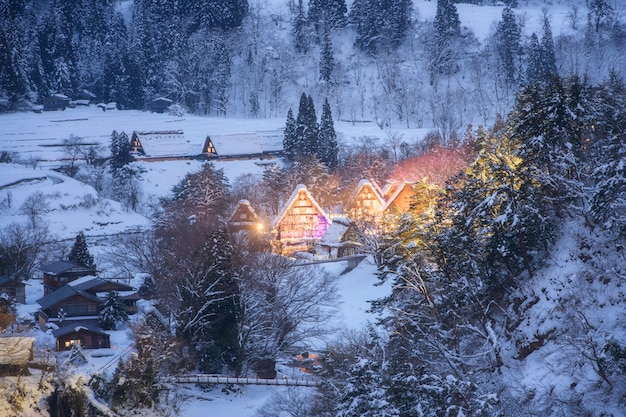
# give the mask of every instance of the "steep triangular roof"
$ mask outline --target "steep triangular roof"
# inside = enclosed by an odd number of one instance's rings
[[[400,201],[397,200],[404,194],[407,189],[410,189],[410,193],[414,195],[413,187],[414,183],[407,181],[399,184],[395,189],[393,193],[387,200],[385,204],[382,209],[384,213],[393,206],[401,206]]]
[[[235,225],[248,225],[257,223],[258,217],[254,209],[248,200],[240,200],[237,205],[234,211],[229,220],[229,223]]]
[[[210,156],[218,156],[215,146],[210,136],[207,136],[203,147],[202,152],[207,154]]]
[[[317,214],[322,215],[328,224],[332,223],[329,218],[325,212],[313,197],[304,184],[299,184],[293,192],[290,198],[284,206],[279,215],[275,218],[274,225],[275,226],[279,225],[292,207],[293,207],[300,197],[303,197],[309,200],[312,206],[317,212]]]
[[[371,192],[374,198],[380,203],[381,207],[385,204],[385,199],[382,191],[378,185],[372,180],[362,179],[359,183],[352,197],[352,203],[361,195],[364,193]]]

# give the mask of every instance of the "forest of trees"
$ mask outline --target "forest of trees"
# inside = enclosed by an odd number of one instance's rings
[[[468,28],[461,25],[455,1],[438,0],[434,21],[423,21],[411,0],[370,1],[320,0],[291,0],[269,6],[245,0],[192,2],[60,0],[4,0],[0,4],[0,105],[4,109],[27,109],[54,92],[73,97],[83,90],[91,91],[101,102],[116,102],[121,109],[148,109],[153,98],[167,97],[194,114],[270,117],[283,116],[304,90],[318,103],[327,99],[337,119],[374,120],[382,126],[433,127],[446,136],[463,129],[469,123],[487,123],[510,110],[519,87],[552,74],[587,76],[594,85],[602,81],[612,69],[623,75],[624,26],[609,1],[593,0],[585,10],[573,4],[567,20],[568,34],[552,35],[550,9],[545,9],[543,29],[522,36],[526,21],[510,0],[490,37],[480,44]]]
[[[622,319],[604,313],[624,303],[626,216],[626,92],[623,61],[624,29],[606,0],[590,0],[586,16],[573,7],[569,23],[577,35],[553,37],[549,13],[544,16],[540,31],[524,39],[515,1],[508,1],[490,39],[481,46],[460,22],[454,1],[438,0],[434,22],[422,22],[409,1],[354,0],[349,9],[342,0],[289,1],[286,13],[271,14],[248,2],[133,1],[132,16],[120,14],[117,1],[40,1],[1,1],[1,90],[13,109],[56,91],[70,94],[84,88],[125,108],[145,108],[152,97],[164,95],[200,114],[286,117],[284,144],[288,165],[268,168],[260,178],[245,174],[230,182],[209,162],[174,186],[171,196],[150,208],[155,227],[148,233],[129,236],[110,257],[132,272],[149,275],[141,294],[158,302],[167,319],[153,312],[134,325],[137,354],[120,362],[112,378],[92,377],[92,387],[99,397],[118,409],[153,408],[161,400],[157,375],[189,370],[240,375],[267,370],[279,356],[311,335],[323,338],[335,299],[333,280],[321,269],[299,270],[292,260],[269,253],[268,246],[230,235],[225,225],[229,211],[240,198],[248,199],[262,217],[273,217],[297,184],[304,184],[324,208],[342,207],[361,177],[383,182],[395,174],[412,175],[417,193],[410,211],[396,215],[377,231],[357,223],[365,252],[374,256],[379,279],[393,288],[389,296],[371,302],[378,319],[368,328],[327,343],[324,363],[316,370],[324,382],[314,395],[281,394],[258,412],[262,417],[279,416],[296,403],[299,416],[433,416],[620,415],[626,394],[626,327]],[[41,220],[45,202],[35,193],[19,208],[29,222],[0,229],[0,270],[12,276],[31,276],[49,235]],[[143,209],[137,180],[142,174],[129,158],[128,135],[114,131],[111,136],[111,164],[106,168],[84,165],[76,176],[105,190],[131,210]],[[411,145],[391,132],[383,144],[370,137],[355,138],[356,146],[341,146],[334,131],[332,114],[355,121],[372,117],[384,128],[398,122],[434,128],[422,143]],[[544,385],[527,377],[526,360],[534,355],[556,382]],[[80,234],[69,256],[82,264],[95,264]],[[119,302],[113,293],[101,321],[107,327],[115,327]],[[334,42],[351,32],[350,57],[334,55]],[[95,12],[88,21],[68,19],[84,6]],[[266,28],[288,28],[288,44]],[[325,98],[319,122],[313,103],[316,96]],[[293,90],[301,94],[297,115],[293,109]],[[477,128],[465,127],[473,120],[483,120]]]

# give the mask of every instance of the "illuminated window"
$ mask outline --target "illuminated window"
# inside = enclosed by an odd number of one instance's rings
[[[66,340],[64,344],[66,348],[69,348],[76,344],[80,344],[81,343],[80,339],[69,339],[71,340]]]

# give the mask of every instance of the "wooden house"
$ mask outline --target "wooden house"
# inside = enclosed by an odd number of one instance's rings
[[[259,221],[259,219],[254,209],[251,205],[248,200],[240,200],[235,209],[228,222],[229,230],[234,233],[241,231],[245,231],[252,232],[259,231],[259,228],[263,226]]]
[[[414,184],[410,182],[401,182],[403,183],[394,184],[392,188],[393,192],[389,196],[385,204],[382,209],[384,214],[405,213],[409,211],[413,198],[415,195]]]
[[[382,214],[382,209],[386,203],[381,189],[376,184],[371,181],[365,179],[360,181],[348,207],[348,216],[354,219],[359,219],[372,217],[376,217]]]
[[[58,289],[79,278],[86,276],[92,276],[96,274],[96,270],[70,261],[61,260],[46,265],[42,267],[43,277],[44,295],[47,295]]]
[[[99,316],[106,294],[112,291],[122,292],[126,291],[131,292],[135,290],[131,287],[114,281],[93,277],[82,277],[36,301],[41,305],[38,314],[38,320],[41,327],[45,327],[46,323],[54,323],[58,325],[63,325],[69,323],[79,323],[96,324],[99,320]],[[136,313],[136,299],[133,309]]]
[[[198,155],[199,149],[199,145],[190,143],[186,138],[183,130],[172,130],[170,131],[134,131],[131,136],[130,141],[131,155],[138,158],[147,157],[154,157],[161,158],[187,156],[193,156]]]
[[[95,326],[82,324],[80,325],[71,325],[71,324],[53,331],[52,333],[56,341],[56,351],[64,351],[71,350],[74,345],[80,345],[81,348],[86,349],[110,348],[110,336],[103,330]]]
[[[53,94],[53,95],[43,98],[43,110],[48,111],[65,110],[70,104],[70,99],[68,96],[61,94]]]
[[[214,144],[210,136],[207,136],[204,145],[203,144],[202,154],[204,154],[208,157],[217,157],[218,155]]]
[[[15,279],[7,277],[0,277],[0,298],[5,294],[10,298],[16,300],[14,301],[21,304],[25,304],[26,300],[25,293],[25,283],[19,279]]]
[[[335,218],[322,237],[316,246],[316,254],[320,257],[330,259],[334,259],[354,255],[362,252],[362,244],[359,242],[360,236],[353,222],[346,218]]]
[[[160,113],[164,113],[173,103],[173,101],[167,98],[163,97],[160,97],[153,100],[150,105],[150,110],[153,112]]]
[[[284,255],[288,255],[298,251],[309,251],[314,249],[314,244],[321,239],[331,223],[329,218],[304,185],[298,185],[274,222],[274,247],[276,251]]]

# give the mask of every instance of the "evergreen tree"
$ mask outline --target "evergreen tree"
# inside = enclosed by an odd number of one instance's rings
[[[436,35],[439,41],[460,35],[460,20],[456,6],[452,0],[437,0],[437,8],[434,21],[434,27]]]
[[[598,156],[594,162],[595,168],[592,174],[593,192],[591,198],[590,211],[592,216],[603,224],[606,229],[615,231],[622,236],[626,235],[626,96],[626,86],[623,81],[616,73],[612,72],[607,81],[602,84],[597,96],[598,106],[598,116],[595,126],[595,135],[589,137],[597,140]]]
[[[303,0],[298,0],[298,5],[296,15],[294,19],[292,33],[294,41],[294,47],[297,52],[306,54],[309,48],[310,42],[309,26],[306,18],[303,4]]]
[[[460,34],[460,21],[455,4],[450,0],[438,0],[436,13],[433,28],[434,32],[432,37],[428,41],[428,64],[430,75],[430,84],[434,85],[438,74],[449,74],[457,71],[457,66],[454,61],[457,50],[455,43]]]
[[[186,265],[194,265],[194,269],[181,270],[182,275],[177,287],[177,295],[180,306],[176,313],[177,333],[191,344],[198,356],[198,368],[204,372],[221,373],[225,365],[233,370],[237,367],[238,353],[237,333],[239,314],[239,293],[235,274],[231,262],[233,250],[225,231],[214,231],[209,233],[201,247],[190,248],[195,252],[192,259],[181,261]]]
[[[502,13],[502,18],[498,25],[496,36],[497,51],[508,83],[513,83],[517,80],[520,63],[521,47],[521,29],[517,24],[514,12],[510,7],[505,7]]]
[[[297,138],[296,134],[296,121],[293,114],[291,107],[288,111],[285,129],[284,130],[283,147],[284,153],[286,157],[289,161],[293,161],[294,157],[297,152],[296,147],[296,142]]]
[[[189,173],[177,184],[172,189],[173,196],[172,200],[168,202],[168,209],[176,214],[182,214],[187,217],[192,216],[204,221],[215,219],[223,220],[227,214],[228,208],[228,181],[222,169],[216,169],[212,163],[208,162],[203,164],[201,169],[197,172]]]
[[[541,47],[539,43],[539,39],[535,33],[532,33],[528,47],[528,56],[526,76],[526,84],[533,84],[536,82],[544,80],[542,63],[541,56]]]
[[[75,263],[89,268],[95,270],[96,266],[94,262],[94,257],[90,253],[86,241],[84,233],[80,231],[76,238],[73,246],[68,257],[68,260]]]
[[[129,320],[126,311],[125,306],[119,294],[115,291],[111,291],[107,295],[105,299],[101,310],[99,314],[99,325],[106,330],[115,330],[118,322]]]
[[[412,2],[408,0],[387,0],[383,1],[373,0],[354,0],[348,19],[354,24],[356,31],[355,45],[360,49],[371,54],[375,54],[389,49],[398,47],[405,39],[411,26]]]
[[[319,138],[318,150],[317,154],[320,160],[331,169],[337,167],[338,163],[338,147],[336,134],[330,106],[327,99],[326,99],[324,103],[320,121]]]
[[[130,154],[131,147],[130,144],[130,140],[125,132],[117,133],[117,131],[113,131],[111,137],[111,143],[110,147],[111,151],[111,167],[114,173],[129,163],[132,162],[133,158]]]
[[[550,22],[546,15],[544,16],[542,37],[541,40],[541,53],[542,73],[546,79],[557,75],[556,61],[554,48],[554,44]]]
[[[308,21],[314,25],[317,33],[344,27],[347,22],[347,8],[345,0],[309,0],[308,5]]]
[[[328,31],[325,31],[321,49],[320,54],[320,59],[319,68],[320,78],[329,89],[332,81],[332,76],[334,71],[335,63],[333,53],[333,48],[331,40]]]
[[[299,106],[298,114],[296,120],[296,138],[294,150],[294,159],[315,155],[318,149],[318,134],[317,119],[312,98],[304,93],[302,93]]]

